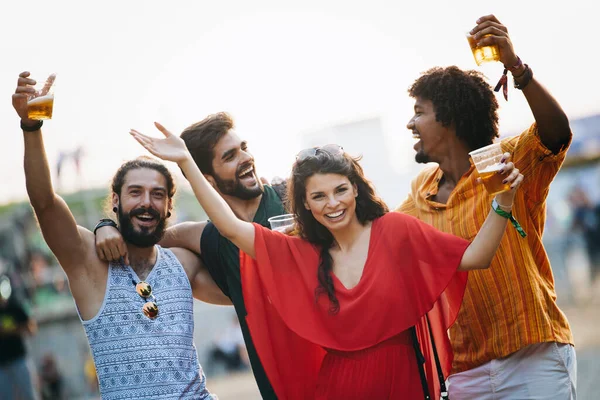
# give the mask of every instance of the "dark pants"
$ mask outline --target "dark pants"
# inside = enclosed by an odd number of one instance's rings
[[[0,365],[0,399],[15,399],[32,400],[36,398],[34,394],[30,372],[25,358],[20,358],[7,364]]]

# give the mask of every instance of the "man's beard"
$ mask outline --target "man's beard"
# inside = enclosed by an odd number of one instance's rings
[[[151,247],[158,243],[163,237],[166,227],[166,218],[161,218],[159,212],[151,208],[137,208],[132,210],[126,216],[122,211],[121,205],[119,203],[118,210],[119,226],[124,241],[137,247],[144,248]],[[141,226],[139,232],[135,229],[132,222],[132,218],[138,215],[144,214],[147,213],[159,220],[159,221],[155,228]]]
[[[418,150],[415,156],[415,160],[417,163],[421,163],[425,164],[431,162],[431,161],[428,155],[423,152],[423,150]]]
[[[230,180],[221,178],[215,173],[213,174],[217,187],[222,194],[238,198],[242,200],[251,200],[263,194],[263,188],[258,179],[257,179],[257,185],[252,188],[248,188],[242,184],[237,174],[249,165],[244,165],[239,167],[234,178]]]

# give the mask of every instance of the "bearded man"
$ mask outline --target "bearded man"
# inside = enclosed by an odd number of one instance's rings
[[[35,93],[35,80],[29,78],[29,72],[19,74],[17,89],[12,98],[13,106],[21,119],[24,141],[24,164],[27,192],[45,240],[68,277],[69,285],[91,348],[103,399],[215,399],[206,387],[204,374],[198,360],[194,341],[193,298],[217,304],[231,304],[215,284],[196,255],[182,248],[165,249],[157,244],[162,237],[173,206],[175,185],[169,170],[161,163],[149,158],[140,158],[124,163],[113,177],[111,199],[113,209],[117,214],[128,256],[128,261],[108,262],[101,259],[96,252],[94,233],[78,225],[64,200],[53,191],[41,130],[43,121],[28,119],[27,98]]]

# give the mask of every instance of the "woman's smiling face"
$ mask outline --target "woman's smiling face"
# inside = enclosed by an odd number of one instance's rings
[[[324,226],[331,232],[347,227],[356,216],[356,202],[357,190],[356,186],[352,184],[346,176],[337,174],[327,173],[326,174],[318,173],[309,177],[305,182],[306,192],[305,208],[309,210],[317,221]]]

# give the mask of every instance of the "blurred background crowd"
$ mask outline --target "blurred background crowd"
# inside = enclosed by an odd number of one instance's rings
[[[574,139],[563,167],[551,186],[543,240],[552,264],[559,304],[571,322],[577,350],[579,399],[594,399],[594,379],[600,376],[600,175],[600,82],[597,78],[598,52],[592,49],[596,14],[593,0],[576,0],[553,7],[516,0],[506,0],[491,10],[489,3],[473,0],[402,3],[378,0],[367,2],[342,0],[293,2],[228,0],[217,2],[104,1],[102,6],[71,1],[59,2],[31,1],[25,24],[21,2],[2,2],[0,16],[20,16],[0,25],[4,58],[0,84],[2,115],[11,117],[0,119],[0,163],[3,185],[0,196],[0,366],[10,357],[22,357],[31,374],[33,390],[43,399],[99,399],[94,363],[65,276],[43,240],[25,194],[22,166],[22,140],[17,119],[9,104],[18,73],[33,67],[32,74],[58,72],[54,118],[43,129],[55,189],[64,197],[79,224],[91,230],[101,217],[111,175],[123,161],[141,155],[140,148],[125,134],[130,127],[153,133],[152,121],[159,121],[175,132],[213,112],[228,111],[236,118],[238,131],[258,160],[257,173],[268,178],[286,175],[299,148],[338,142],[348,153],[363,156],[361,165],[391,209],[399,205],[409,191],[410,181],[423,168],[415,163],[410,132],[404,128],[414,109],[405,89],[421,72],[436,65],[482,70],[494,84],[502,72],[502,65],[476,66],[464,35],[479,16],[494,12],[508,26],[520,57],[531,66],[562,105],[570,119]],[[233,309],[195,302],[195,342],[209,388],[223,399],[259,399]],[[534,120],[522,95],[511,87],[508,103],[498,95],[502,136],[517,135]],[[174,171],[179,185],[173,222],[207,218],[178,170]]]
[[[4,204],[0,209],[0,296],[18,301],[28,312],[38,328],[23,336],[26,342],[26,358],[34,375],[34,386],[44,399],[94,398],[98,392],[94,366],[86,339],[64,274],[44,242],[28,202]],[[584,377],[600,371],[595,357],[599,354],[600,342],[593,338],[599,327],[598,314],[592,311],[600,305],[600,184],[600,114],[571,121],[574,140],[564,165],[552,185],[549,197],[544,241],[552,263],[559,303],[573,324],[581,366],[579,371]],[[196,343],[200,359],[208,377],[208,385],[233,373],[244,381],[250,394],[258,395],[253,385],[239,325],[232,309],[195,302],[196,328]],[[88,189],[65,194],[65,198],[79,223],[91,229],[103,215],[101,210],[107,194],[106,189]],[[341,138],[357,151],[362,136],[376,134],[381,125],[378,119],[372,119],[321,129],[314,135],[306,135],[306,142],[328,136]],[[363,164],[376,179],[377,187],[391,192],[394,188],[394,177],[386,166],[386,161],[377,156],[384,144],[382,140],[369,145],[361,144]],[[183,190],[177,194],[177,221],[205,219],[205,215],[190,192]],[[586,346],[594,355],[588,364],[581,364],[587,359]],[[75,162],[64,164],[61,168],[78,168]],[[4,353],[7,340],[0,343],[0,354]],[[586,379],[580,381],[581,390],[585,390]],[[1,319],[0,325],[11,323],[6,319]],[[59,174],[54,181],[61,184]]]

